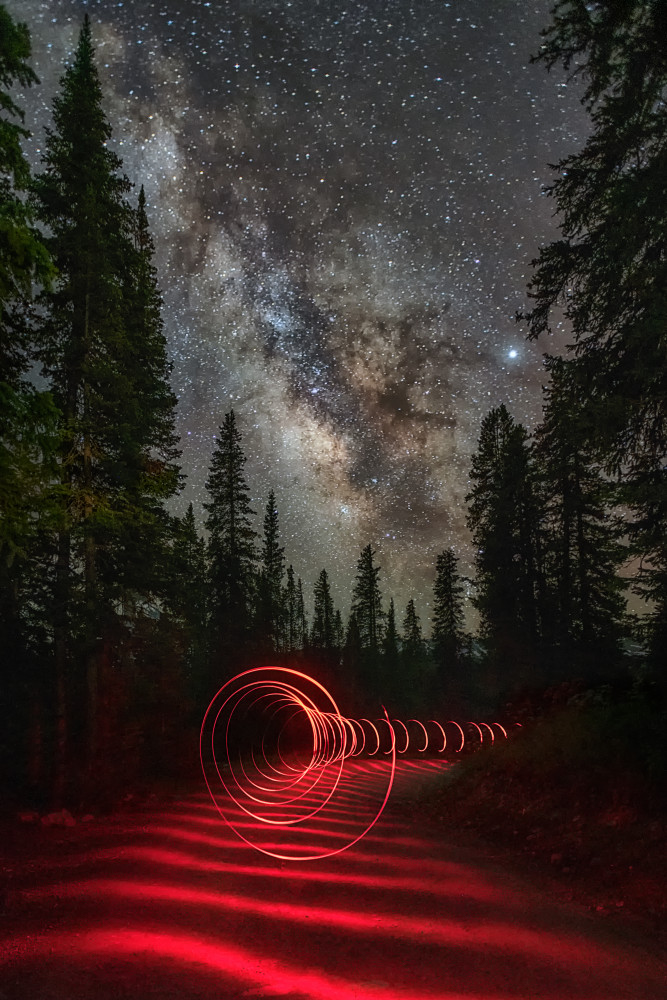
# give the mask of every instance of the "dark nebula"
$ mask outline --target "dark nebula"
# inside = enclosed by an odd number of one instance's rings
[[[115,142],[130,180],[145,185],[159,268],[187,482],[178,510],[192,500],[199,512],[214,438],[225,412],[234,407],[248,458],[247,472],[259,516],[270,488],[276,491],[285,551],[309,591],[320,569],[326,566],[345,614],[359,550],[370,541],[378,552],[383,590],[402,609],[412,596],[426,625],[436,553],[451,545],[471,569],[464,500],[470,461],[483,415],[502,401],[531,428],[541,412],[542,353],[561,350],[565,341],[528,345],[513,315],[525,303],[530,261],[555,232],[551,203],[543,194],[552,163],[580,145],[586,125],[576,91],[561,75],[531,64],[552,0],[335,0],[174,0],[83,3],[79,0],[9,0],[8,10],[31,27],[35,67],[42,82],[23,99],[34,134],[27,147],[35,167],[64,61],[72,51],[85,10],[90,14]]]

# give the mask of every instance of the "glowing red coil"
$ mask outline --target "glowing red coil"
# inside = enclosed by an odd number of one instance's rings
[[[200,732],[200,758],[207,789],[221,816],[245,843],[263,853],[282,860],[314,860],[342,852],[363,838],[377,822],[388,800],[394,780],[397,754],[405,755],[412,746],[415,753],[461,751],[467,739],[461,723],[390,719],[386,711],[380,720],[352,719],[342,716],[332,696],[318,681],[302,672],[284,667],[268,666],[242,672],[220,688],[207,709]],[[347,761],[360,756],[388,758],[387,786],[379,806],[374,802],[368,816],[359,819],[360,831],[352,830],[341,845],[315,848],[293,842],[286,846],[260,843],[258,831],[265,827],[294,829],[309,821],[308,833],[313,834],[325,808],[343,793],[343,777]],[[495,738],[494,727],[506,737],[506,732],[499,723],[465,723],[482,743],[484,726],[492,742]],[[449,748],[445,726],[453,726],[456,737]],[[222,789],[216,795],[213,785]]]

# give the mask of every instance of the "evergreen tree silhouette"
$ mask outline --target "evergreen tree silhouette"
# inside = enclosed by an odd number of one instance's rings
[[[249,659],[253,625],[252,609],[255,593],[254,582],[256,566],[255,532],[252,526],[253,511],[250,506],[249,490],[244,474],[245,459],[233,409],[225,417],[219,432],[206,484],[210,500],[203,505],[207,513],[205,525],[209,533],[208,551],[209,571],[209,620],[212,668],[223,675],[231,676]]]
[[[505,406],[501,405],[490,412],[482,421],[477,451],[473,456],[470,475],[473,485],[467,499],[469,506],[467,521],[473,540],[477,573],[475,603],[480,613],[481,631],[493,660],[508,679],[512,674],[517,683],[528,680],[535,663],[538,634],[538,577],[537,552],[538,514],[534,483],[535,472],[524,428],[514,422]]]
[[[314,590],[313,622],[311,630],[310,642],[311,648],[329,653],[336,649],[336,631],[335,612],[326,570],[322,569],[316,582]]]
[[[382,644],[382,683],[386,693],[385,697],[393,704],[400,705],[406,684],[406,680],[401,672],[399,652],[399,637],[396,626],[395,609],[394,599],[391,597],[387,613]]]
[[[540,472],[548,582],[551,594],[549,603],[554,613],[554,621],[550,623],[552,640],[556,645],[563,668],[571,670],[573,655],[580,661],[595,661],[606,670],[614,659],[618,659],[625,623],[624,581],[618,575],[619,568],[627,559],[627,548],[621,544],[622,529],[609,512],[615,498],[613,486],[601,472],[588,435],[587,419],[576,380],[570,377],[570,363],[561,358],[548,358],[545,363],[551,379],[546,391],[543,421],[536,431],[536,455]]]
[[[288,653],[293,653],[302,648],[301,644],[302,638],[298,626],[297,588],[293,566],[290,564],[287,569],[287,578],[283,596],[283,601],[285,629],[285,648]]]
[[[356,618],[362,648],[373,654],[377,654],[381,644],[383,615],[382,608],[382,600],[379,585],[379,579],[380,567],[374,565],[375,553],[369,543],[362,551],[357,566],[357,574],[353,594],[353,608]]]
[[[460,682],[462,671],[462,658],[465,640],[463,603],[464,599],[464,587],[457,570],[458,560],[451,548],[439,554],[436,560],[436,577],[434,587],[434,598],[432,635],[435,661],[441,690],[451,691],[453,681],[456,686]]]
[[[53,644],[56,672],[57,770],[64,779],[64,753],[73,697],[67,705],[67,688],[79,688],[81,671],[85,675],[87,755],[91,778],[96,764],[101,668],[109,675],[110,663],[130,638],[132,624],[160,594],[165,580],[153,553],[165,548],[169,522],[163,503],[178,487],[173,414],[175,399],[168,385],[169,373],[145,214],[127,203],[131,183],[120,172],[123,163],[109,147],[111,129],[102,107],[102,93],[95,64],[90,23],[86,15],[72,62],[65,71],[54,105],[52,129],[47,129],[42,171],[33,182],[35,213],[48,229],[46,243],[58,271],[58,281],[40,297],[44,314],[37,333],[43,370],[61,415],[59,465],[61,505],[54,573]],[[140,552],[147,563],[142,572]]]
[[[582,148],[556,163],[557,177],[550,189],[559,218],[560,236],[540,251],[528,290],[534,304],[526,316],[531,339],[544,334],[564,316],[572,331],[573,346],[568,367],[586,413],[581,425],[606,474],[621,480],[623,501],[636,515],[628,528],[634,553],[640,560],[639,591],[651,601],[652,661],[667,684],[667,394],[666,390],[667,352],[667,208],[664,155],[667,126],[667,65],[664,40],[667,32],[666,5],[645,0],[587,5],[561,0],[555,4],[538,58],[549,69],[558,63],[574,69],[585,85],[583,100],[592,125]]]
[[[381,651],[383,614],[379,578],[380,568],[374,564],[375,553],[369,543],[362,551],[358,563],[352,603],[352,611],[355,617],[355,627],[358,632],[361,651],[361,660],[364,679],[363,683],[369,695],[382,696],[380,655]]]
[[[304,600],[302,582],[300,576],[297,580],[296,595],[296,630],[297,648],[303,650],[307,650],[309,643],[309,629]]]
[[[29,137],[30,133],[23,125],[24,113],[11,95],[10,88],[17,83],[24,89],[39,81],[30,65],[31,45],[29,32],[25,24],[15,22],[5,7],[0,6],[0,108],[3,112],[0,134],[0,200],[3,238],[0,242],[0,384],[16,388],[31,359],[29,339],[28,315],[35,284],[48,284],[54,273],[53,265],[43,240],[35,225],[34,211],[23,195],[29,188],[31,181],[29,165],[21,148],[21,140]]]
[[[59,508],[52,489],[57,472],[54,461],[58,444],[58,414],[47,391],[38,391],[25,376],[34,357],[31,330],[34,313],[34,291],[50,286],[54,271],[50,256],[35,224],[34,211],[25,196],[31,182],[29,166],[21,147],[21,140],[31,135],[23,125],[25,115],[10,92],[15,84],[27,89],[38,80],[30,65],[31,43],[27,25],[15,22],[4,6],[0,6],[0,199],[0,647],[4,661],[12,666],[4,674],[0,698],[0,772],[20,787],[34,786],[47,762],[40,733],[44,732],[47,709],[51,701],[51,640],[44,623],[49,603],[48,581],[54,554],[50,542]],[[26,732],[30,766],[16,748],[26,745]]]
[[[283,649],[285,644],[285,612],[282,588],[282,582],[284,574],[284,548],[279,545],[279,533],[278,514],[274,492],[270,491],[267,502],[264,520],[264,529],[257,589],[257,603],[256,630],[261,645],[268,652],[277,652]]]

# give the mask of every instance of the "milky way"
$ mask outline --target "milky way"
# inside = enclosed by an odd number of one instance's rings
[[[42,82],[23,101],[34,135],[25,148],[36,166],[63,64],[73,49],[84,12],[89,11],[115,144],[130,180],[145,185],[161,283],[187,484],[176,509],[192,500],[199,516],[210,455],[225,411],[234,408],[248,459],[247,472],[259,525],[269,489],[275,489],[285,550],[309,593],[320,568],[329,570],[337,602],[346,615],[359,550],[369,542],[376,548],[385,600],[394,595],[400,613],[411,596],[427,624],[436,553],[451,545],[471,573],[471,552],[464,514],[470,462],[484,413],[504,401],[517,419],[533,427],[541,412],[542,353],[562,350],[565,339],[529,345],[513,316],[525,303],[531,258],[556,232],[551,203],[541,190],[553,177],[548,165],[581,145],[586,125],[577,94],[563,76],[528,63],[548,22],[549,0],[373,0],[237,0],[81,3],[68,0],[9,0],[8,10],[31,29],[35,67]]]

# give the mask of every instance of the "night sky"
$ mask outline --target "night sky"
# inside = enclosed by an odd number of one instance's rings
[[[42,82],[22,101],[35,136],[25,147],[36,166],[55,90],[88,9],[114,140],[129,179],[145,186],[161,284],[187,484],[175,508],[181,513],[191,499],[200,517],[208,465],[223,414],[234,407],[248,458],[247,473],[260,528],[268,490],[275,489],[286,555],[310,595],[320,568],[328,569],[336,602],[347,615],[358,554],[369,541],[377,551],[385,600],[394,595],[400,617],[410,596],[427,626],[436,553],[453,545],[464,573],[473,571],[463,503],[482,416],[503,401],[530,430],[541,416],[542,353],[560,351],[568,337],[529,345],[513,316],[525,303],[530,260],[556,233],[552,202],[542,194],[553,162],[581,146],[587,124],[575,90],[561,74],[528,64],[548,19],[551,0],[278,0],[180,0],[83,3],[75,0],[8,0],[8,10],[32,30],[34,66]]]

